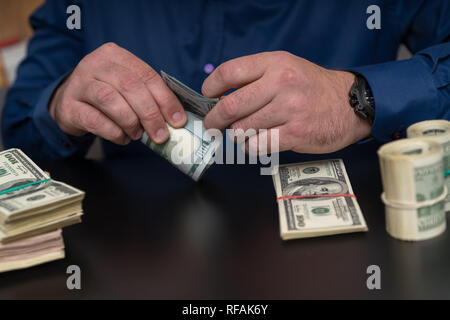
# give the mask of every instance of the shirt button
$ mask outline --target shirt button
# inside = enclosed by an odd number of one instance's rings
[[[205,65],[203,69],[206,74],[209,74],[214,71],[215,67],[211,64],[209,63]]]

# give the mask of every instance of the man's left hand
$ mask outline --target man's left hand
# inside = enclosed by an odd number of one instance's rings
[[[220,97],[232,88],[237,90],[223,97],[204,119],[205,128],[214,128],[223,129],[229,126],[234,130],[261,129],[269,129],[267,139],[270,143],[271,129],[279,129],[279,151],[291,150],[302,153],[327,153],[336,151],[369,136],[371,128],[369,122],[358,117],[349,104],[349,92],[354,80],[354,75],[348,72],[329,70],[287,52],[266,52],[230,60],[219,66],[203,83],[202,92],[206,97]],[[258,149],[257,134],[246,141],[246,150],[252,153],[263,151]],[[268,145],[268,152],[272,151]]]

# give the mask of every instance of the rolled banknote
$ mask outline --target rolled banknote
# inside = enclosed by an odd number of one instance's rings
[[[446,186],[448,191],[450,188],[450,122],[445,120],[431,120],[427,121],[423,121],[410,126],[407,130],[407,134],[408,138],[421,137],[428,138],[433,140],[441,144],[443,149],[443,161],[445,181]],[[448,214],[450,211],[450,192],[448,192],[445,202],[445,210]]]
[[[368,231],[367,226],[351,186],[343,161],[339,159],[283,165],[280,166],[277,174],[273,178],[279,209],[280,236],[283,240],[321,236],[362,231]]]
[[[447,190],[444,183],[443,166],[443,154],[442,147],[438,142],[420,138],[413,138],[395,141],[384,145],[378,150],[383,188],[382,199],[385,205],[386,223],[387,232],[393,237],[401,240],[414,241],[424,240],[438,236],[446,230],[446,219],[444,209],[444,201]]]
[[[203,118],[214,106],[219,100],[204,97],[174,78],[161,71],[162,77],[168,86],[175,94],[182,104],[186,112],[187,118],[187,124],[182,128],[176,129],[167,124],[169,129],[169,138],[164,144],[155,144],[145,132],[141,141],[147,146],[194,180],[198,181],[213,162],[213,158],[215,153],[221,145],[222,141],[209,133],[205,128],[203,124]]]
[[[141,140],[144,144],[171,163],[180,170],[197,182],[211,164],[214,154],[221,144],[221,140],[217,139],[213,136],[209,135],[204,127],[201,119],[193,113],[186,111],[187,119],[187,123],[183,128],[175,129],[168,125],[170,137],[164,144],[155,144],[145,132]]]

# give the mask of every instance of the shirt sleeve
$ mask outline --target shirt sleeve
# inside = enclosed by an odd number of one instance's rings
[[[413,57],[407,60],[384,63],[375,65],[352,68],[352,70],[360,73],[367,79],[375,99],[376,116],[372,128],[372,136],[381,141],[389,141],[395,136],[404,136],[408,126],[416,122],[433,119],[450,119],[450,18],[450,2],[444,1],[425,1],[416,14],[404,38],[404,42],[411,51],[415,53]]]
[[[66,20],[68,16],[66,12],[68,6],[75,3],[58,0],[49,0],[30,17],[30,23],[34,30],[34,35],[28,45],[26,59],[19,65],[17,79],[8,92],[2,116],[2,132],[4,144],[6,148],[18,147],[32,157],[43,158],[60,158],[85,154],[94,138],[90,135],[78,138],[68,136],[58,127],[49,113],[48,106],[54,92],[65,78],[75,67],[82,57],[83,43],[82,30],[69,30],[66,26]]]

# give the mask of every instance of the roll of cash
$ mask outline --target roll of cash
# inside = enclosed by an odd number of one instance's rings
[[[387,231],[393,238],[409,241],[418,241],[436,237],[446,230],[446,220],[444,208],[444,202],[447,191],[444,183],[443,166],[443,155],[442,146],[438,143],[429,139],[413,138],[400,140],[383,145],[378,151],[384,192],[381,197],[385,204],[386,222]]]
[[[157,144],[152,141],[145,132],[141,140],[145,145],[164,158],[181,171],[192,178],[193,180],[198,181],[209,167],[212,163],[213,157],[216,151],[221,145],[222,141],[211,136],[207,132],[200,117],[186,110],[187,122],[183,128],[175,129],[168,125],[170,136],[168,140],[162,144]]]
[[[187,121],[184,127],[176,129],[167,124],[169,129],[169,139],[164,143],[159,145],[153,142],[145,132],[142,138],[141,142],[168,161],[181,171],[192,178],[193,180],[198,181],[213,162],[213,158],[215,153],[221,145],[222,140],[216,138],[208,133],[203,125],[203,119],[219,100],[205,97],[196,92],[178,80],[161,71],[162,78],[170,89],[171,89],[180,101],[186,111]]]
[[[450,122],[445,120],[431,120],[417,123],[411,126],[407,130],[407,134],[408,138],[423,137],[431,139],[441,144],[443,149],[443,161],[445,181],[446,186],[448,191],[450,188]],[[448,192],[445,202],[445,210],[448,214],[450,211],[450,192]]]

